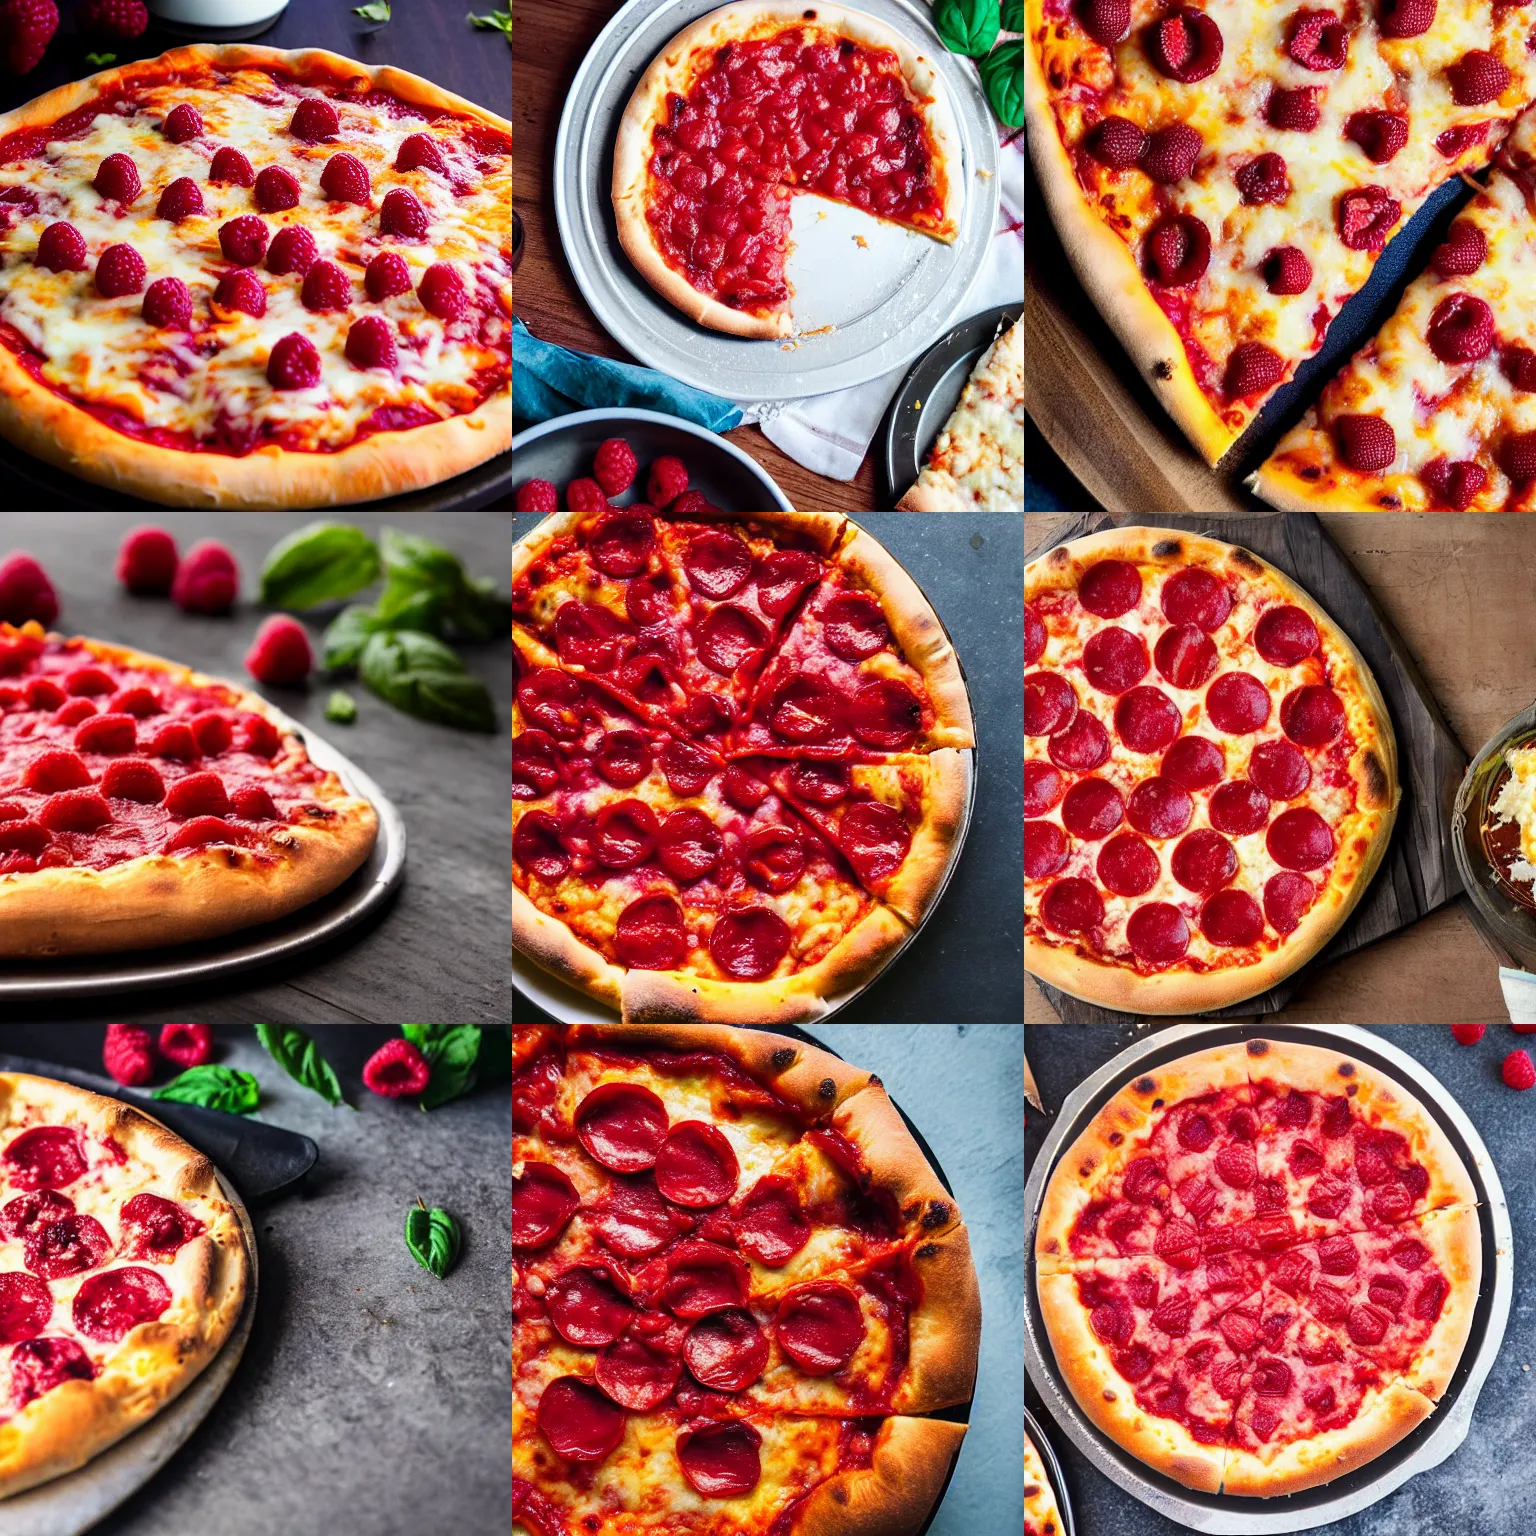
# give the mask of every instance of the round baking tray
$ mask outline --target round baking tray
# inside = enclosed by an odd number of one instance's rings
[[[1512,1299],[1514,1241],[1506,1198],[1489,1153],[1466,1112],[1422,1064],[1381,1037],[1354,1026],[1175,1025],[1140,1040],[1106,1063],[1067,1097],[1033,1163],[1026,1184],[1026,1239],[1030,1255],[1048,1176],[1057,1161],[1113,1093],[1139,1073],[1192,1052],[1260,1037],[1339,1047],[1407,1086],[1435,1117],[1470,1171],[1479,1199],[1479,1222],[1485,1259],[1482,1282],[1469,1338],[1453,1379],[1432,1416],[1403,1441],[1353,1473],[1308,1491],[1270,1500],[1199,1493],[1163,1477],[1109,1439],[1087,1420],[1058,1374],[1032,1284],[1025,1307],[1025,1368],[1051,1417],[1096,1469],[1137,1499],[1184,1528],[1228,1536],[1289,1536],[1345,1519],[1383,1500],[1413,1476],[1445,1462],[1467,1438],[1479,1394],[1492,1369],[1508,1323]]]
[[[198,944],[50,961],[0,961],[0,1003],[57,998],[87,998],[222,980],[250,969],[280,961],[296,963],[306,951],[333,940],[379,914],[404,875],[406,836],[402,816],[373,780],[324,739],[269,705],[270,712],[287,729],[304,739],[311,758],[320,767],[336,773],[349,793],[371,801],[379,817],[379,834],[368,860],[336,890],[281,920]]]
[[[1077,1536],[1075,1519],[1062,1468],[1055,1451],[1039,1422],[1026,1406],[1024,1412],[1025,1429],[1038,1454],[1046,1472],[1048,1482],[1054,1495],[1061,1526],[1061,1536]]]

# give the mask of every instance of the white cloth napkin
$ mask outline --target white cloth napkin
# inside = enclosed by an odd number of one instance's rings
[[[1536,975],[1526,971],[1501,967],[1499,972],[1500,982],[1511,1023],[1536,1023]]]

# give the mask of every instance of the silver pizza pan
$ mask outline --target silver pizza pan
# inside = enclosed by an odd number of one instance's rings
[[[0,1536],[82,1536],[157,1474],[208,1415],[236,1372],[252,1331],[257,1303],[257,1245],[248,1209],[222,1172],[218,1173],[221,1189],[239,1217],[250,1262],[249,1284],[240,1316],[221,1350],[183,1393],[142,1427],[79,1469],[0,1503]]]
[[[999,202],[996,129],[978,80],[936,37],[927,7],[918,0],[851,0],[850,6],[900,31],[938,65],[958,124],[966,195],[959,236],[950,246],[813,195],[797,194],[792,200],[792,250],[788,264],[798,342],[736,338],[699,326],[656,294],[626,257],[618,241],[611,191],[613,145],[619,121],[639,78],[671,38],[722,0],[627,0],[597,37],[570,85],[556,139],[554,177],[556,219],[563,250],[582,293],[603,326],[634,358],[687,383],[745,403],[796,399],[856,385],[901,367],[926,348],[960,309],[986,258]]]
[[[312,760],[322,768],[336,773],[349,793],[371,801],[379,817],[379,834],[370,858],[335,891],[281,920],[205,942],[173,948],[45,961],[0,961],[0,1004],[42,999],[100,997],[215,980],[279,961],[294,960],[308,950],[333,940],[377,915],[403,878],[406,842],[404,821],[374,781],[330,743],[268,703],[269,711],[284,727],[304,740]]]
[[[1026,1185],[1026,1252],[1031,1255],[1047,1178],[1057,1160],[1114,1092],[1145,1069],[1196,1051],[1262,1037],[1341,1046],[1367,1064],[1404,1084],[1436,1118],[1467,1166],[1477,1190],[1484,1260],[1482,1283],[1468,1342],[1454,1377],[1432,1416],[1408,1437],[1355,1472],[1305,1492],[1269,1500],[1202,1494],[1162,1477],[1100,1432],[1084,1415],[1057,1372],[1033,1285],[1029,1284],[1025,1312],[1025,1372],[1055,1424],[1102,1474],[1146,1505],[1187,1529],[1229,1536],[1288,1536],[1343,1520],[1387,1498],[1411,1478],[1444,1463],[1468,1437],[1478,1397],[1495,1363],[1508,1323],[1512,1300],[1514,1241],[1506,1197],[1489,1152],[1462,1106],[1421,1063],[1380,1035],[1354,1026],[1250,1025],[1181,1025],[1156,1031],[1114,1057],[1068,1095],[1030,1170]]]

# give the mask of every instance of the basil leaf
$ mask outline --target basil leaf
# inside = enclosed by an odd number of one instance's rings
[[[117,55],[113,53],[87,53],[84,60],[94,68],[100,69],[117,62]]]
[[[326,629],[322,640],[324,668],[328,671],[339,671],[355,667],[368,638],[381,627],[373,609],[364,605],[350,605],[342,610]]]
[[[1000,28],[1000,13],[999,0],[934,0],[933,21],[941,39],[950,51],[978,58],[986,56],[995,42]]]
[[[321,1054],[315,1042],[303,1031],[295,1027],[267,1024],[256,1024],[256,1033],[262,1045],[289,1076],[324,1099],[333,1106],[341,1105],[344,1101],[339,1082],[333,1069]]]
[[[451,605],[448,616],[454,630],[466,640],[482,643],[505,635],[510,626],[511,614],[510,602],[499,594],[492,577],[473,578],[458,602]]]
[[[418,1100],[422,1110],[430,1110],[459,1097],[471,1090],[478,1083],[478,1064],[482,1042],[482,1030],[477,1026],[408,1024],[401,1027],[403,1035],[420,1050],[431,1070],[430,1083]]]
[[[261,572],[261,597],[270,606],[301,610],[353,594],[378,580],[379,558],[377,547],[362,529],[352,525],[322,521],[308,524],[279,541],[268,555]]]
[[[439,1279],[443,1279],[458,1258],[461,1246],[461,1235],[457,1221],[443,1208],[428,1208],[418,1199],[418,1204],[408,1210],[405,1225],[405,1241],[410,1254],[420,1266]]]
[[[429,586],[451,591],[466,584],[467,576],[459,557],[443,546],[422,536],[384,527],[380,537],[380,551],[385,572],[390,575],[406,577],[413,586]]]
[[[1023,14],[1023,0],[1002,0],[1000,11],[1002,28],[1010,32],[1022,33],[1024,29]]]
[[[981,79],[988,98],[1000,122],[1010,128],[1022,127],[1024,121],[1023,82],[1023,40],[1018,39],[1004,44],[982,61],[980,68]]]
[[[257,1079],[250,1073],[221,1065],[210,1064],[189,1068],[152,1093],[154,1099],[185,1103],[236,1114],[248,1114],[258,1107],[260,1092]]]
[[[511,37],[512,20],[510,10],[506,9],[493,12],[483,16],[471,13],[468,18],[476,29],[490,30],[495,29],[505,32],[510,43]]]
[[[448,647],[430,635],[414,631],[372,634],[364,647],[360,661],[361,678],[372,691],[391,706],[422,719],[458,729],[494,732],[496,728],[495,711],[489,692],[482,681],[467,672],[458,656]]]
[[[386,582],[384,590],[373,610],[379,629],[406,629],[441,636],[448,595],[440,589],[428,586],[418,586],[392,572]]]
[[[370,0],[370,3],[359,6],[353,8],[355,13],[365,20],[384,23],[391,19],[391,12],[389,0]]]
[[[328,720],[338,723],[349,724],[355,721],[357,716],[357,704],[350,694],[341,690],[333,690],[330,695],[325,710],[325,715]]]

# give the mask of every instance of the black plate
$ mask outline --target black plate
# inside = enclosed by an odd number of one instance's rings
[[[956,324],[919,358],[907,374],[891,405],[884,436],[884,469],[889,506],[893,504],[913,484],[937,436],[954,409],[976,363],[996,338],[1022,316],[1022,303],[1010,303],[973,316]]]

